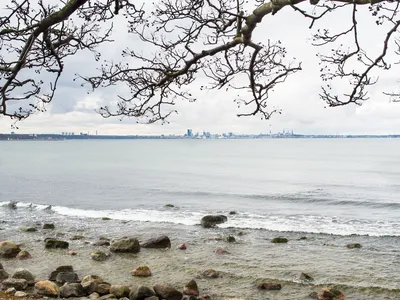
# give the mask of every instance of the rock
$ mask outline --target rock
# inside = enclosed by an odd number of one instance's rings
[[[167,300],[181,300],[183,295],[181,292],[167,285],[163,285],[157,284],[153,287],[153,289],[155,292],[155,293],[159,298]]]
[[[0,282],[8,278],[9,278],[9,274],[3,269],[0,269]]]
[[[348,244],[345,246],[349,249],[354,249],[363,247],[360,245],[362,244],[356,243],[351,243],[353,244]]]
[[[141,247],[146,248],[163,248],[161,249],[169,248],[171,247],[171,243],[169,238],[166,236],[159,236],[161,237],[150,239],[145,242],[141,244]]]
[[[102,282],[104,283],[99,283],[97,284],[97,288],[96,292],[100,294],[101,295],[105,295],[110,294],[110,289],[111,285],[108,283]]]
[[[0,264],[0,269],[4,269],[1,263]]]
[[[96,252],[92,252],[90,255],[91,259],[97,261],[104,261],[108,259],[109,258],[109,254],[103,253],[105,252],[97,251]]]
[[[16,293],[16,289],[12,287],[13,288],[9,288],[4,292],[7,294],[15,294]]]
[[[19,246],[16,244],[12,242],[8,241],[4,241],[0,242],[0,257],[5,258],[15,258],[21,250]]]
[[[100,219],[107,221],[112,220],[110,217],[103,217]]]
[[[171,208],[176,207],[172,204],[166,204],[165,207]]]
[[[47,238],[49,239],[45,239],[45,248],[56,248],[67,249],[69,247],[69,243],[65,241],[57,240],[58,239]]]
[[[114,252],[125,253],[136,253],[140,251],[140,246],[139,241],[135,238],[121,238],[123,239],[113,240],[110,246],[110,251]]]
[[[309,239],[305,236],[303,236],[298,239],[299,240],[305,240]]]
[[[17,268],[11,277],[15,279],[24,279],[26,280],[28,285],[34,285],[35,283],[35,278],[33,274],[29,271],[25,269],[21,268]]]
[[[24,260],[32,258],[31,254],[27,251],[26,250],[22,250],[17,254],[16,258],[20,260]]]
[[[55,225],[52,223],[44,223],[42,227],[42,229],[49,230],[53,230],[55,229]]]
[[[305,281],[313,281],[314,279],[312,277],[305,273],[301,273],[299,277],[300,280]]]
[[[207,269],[209,270],[205,270],[202,274],[203,277],[208,278],[216,278],[220,277],[220,273],[213,269]]]
[[[184,243],[182,244],[180,244],[177,248],[181,250],[186,250],[187,249],[187,245]]]
[[[211,228],[215,227],[215,225],[223,223],[227,221],[227,217],[223,215],[206,215],[208,216],[204,216],[201,220],[201,225],[205,228]]]
[[[198,296],[199,294],[199,290],[196,281],[195,282],[192,278],[184,287],[183,294],[188,295]]]
[[[86,293],[83,287],[80,283],[74,283],[66,282],[59,290],[61,299],[62,298],[77,297],[82,297],[86,295]]]
[[[81,240],[85,238],[84,236],[80,235],[74,235],[69,239],[72,240]]]
[[[110,286],[109,284],[104,282],[102,278],[96,275],[88,275],[83,278],[81,283],[86,292],[89,294],[96,292],[99,294],[104,295],[109,293]],[[99,286],[104,283],[106,285],[104,286]]]
[[[92,282],[95,282],[100,283],[104,282],[103,278],[99,277],[101,276],[93,275],[88,275],[84,277],[81,282],[82,285]]]
[[[230,235],[228,235],[226,239],[227,242],[232,243],[236,242],[236,240],[234,236]]]
[[[102,240],[98,241],[92,244],[95,246],[110,246],[110,242],[106,240]]]
[[[101,296],[96,292],[94,292],[90,294],[89,297],[90,300],[95,300],[99,298]]]
[[[152,297],[148,297],[143,300],[160,300],[160,298],[156,296],[150,296]]]
[[[314,291],[310,293],[309,296],[309,297],[313,299],[317,299],[318,295],[318,293]]]
[[[102,296],[97,299],[100,300],[105,300],[112,299],[116,299],[118,298],[114,295],[112,294],[109,294]]]
[[[248,234],[248,232],[240,231],[236,234],[239,236],[243,236]]]
[[[22,279],[9,278],[2,281],[2,285],[3,289],[14,288],[19,291],[24,290],[26,289],[28,285],[27,280],[23,279]]]
[[[230,211],[229,214],[232,215],[236,215],[238,213],[235,211]]]
[[[131,271],[131,275],[134,276],[150,276],[152,275],[151,271],[148,266],[139,266]]]
[[[287,243],[288,241],[288,239],[287,238],[277,237],[275,238],[274,238],[270,241],[273,243]]]
[[[261,290],[281,290],[282,287],[280,283],[270,282],[264,282],[257,284],[257,288]]]
[[[63,284],[67,282],[74,283],[79,282],[79,278],[77,274],[74,272],[59,272],[56,277],[56,282],[60,284]]]
[[[14,294],[14,296],[19,298],[26,297],[27,297],[27,293],[22,291],[16,291]]]
[[[34,227],[21,226],[20,228],[19,226],[19,230],[23,232],[35,232],[38,230]]]
[[[43,281],[39,281],[35,284],[34,289],[35,294],[43,296],[58,297],[59,293],[59,287],[54,282],[47,280]]]
[[[120,298],[124,297],[128,297],[130,292],[130,288],[128,286],[122,285],[111,285],[110,290],[110,294],[112,294],[116,296],[114,297]]]
[[[70,251],[66,254],[73,256],[77,255],[78,254],[77,251],[72,250]]]
[[[143,300],[149,297],[155,296],[155,293],[149,288],[145,286],[139,286],[138,288],[131,291],[129,295],[129,299],[132,300]]]
[[[340,291],[336,289],[330,288],[322,288],[320,292],[317,295],[317,299],[320,300],[345,300],[345,298],[344,294]]]
[[[63,265],[65,266],[60,266],[56,268],[56,270],[50,273],[49,278],[48,280],[52,281],[56,281],[56,280],[58,273],[63,272],[73,272],[73,267],[70,265]]]
[[[217,254],[227,254],[230,253],[222,248],[217,248],[215,252]]]

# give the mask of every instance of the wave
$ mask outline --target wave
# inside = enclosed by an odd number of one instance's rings
[[[219,225],[222,228],[257,229],[285,232],[318,233],[340,235],[344,236],[357,234],[358,235],[381,236],[400,236],[400,221],[391,221],[387,220],[377,221],[358,219],[348,219],[337,217],[318,215],[307,215],[301,214],[285,215],[276,213],[262,214],[246,212],[240,212],[240,213],[228,216],[228,222]],[[114,220],[129,221],[164,223],[172,223],[192,226],[200,224],[201,218],[209,212],[203,211],[192,211],[185,209],[173,208],[147,209],[141,208],[133,209],[111,210],[92,210],[40,204],[18,202],[16,205],[17,210],[27,211],[27,215],[31,216],[34,210],[38,213],[46,212],[47,213],[51,212],[62,218],[101,219],[106,217]],[[6,207],[11,202],[0,202],[0,206]]]

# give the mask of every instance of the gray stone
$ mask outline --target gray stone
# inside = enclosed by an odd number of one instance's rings
[[[22,291],[16,291],[14,295],[16,297],[27,297],[27,293],[26,293]]]
[[[66,283],[67,282],[74,283],[79,282],[79,278],[77,274],[74,272],[59,272],[56,277],[56,282],[62,284]]]
[[[135,238],[122,238],[112,241],[112,242],[110,246],[110,251],[114,252],[127,253],[136,253],[140,251],[140,246],[139,241]]]
[[[0,282],[8,278],[9,278],[9,274],[3,269],[0,269]]]
[[[34,285],[35,283],[35,278],[33,274],[29,271],[25,269],[21,268],[17,268],[11,277],[17,279],[24,279],[26,280],[28,285]]]
[[[145,286],[139,286],[139,287],[131,291],[129,295],[129,299],[132,300],[143,300],[146,298],[150,297],[155,296],[155,293],[149,288]]]
[[[153,288],[157,296],[158,296],[162,299],[169,300],[181,300],[183,295],[181,292],[167,285],[162,285],[158,284],[153,287]]]
[[[28,284],[26,280],[25,279],[21,279],[9,278],[2,281],[2,283],[3,289],[14,288],[19,291],[24,290],[27,288]]]
[[[81,284],[79,283],[72,283],[66,282],[60,289],[60,297],[64,298],[75,297],[82,297],[86,295],[86,293]]]
[[[90,294],[89,297],[90,300],[95,300],[99,298],[101,296],[96,292],[94,292]]]
[[[45,248],[50,249],[48,248],[53,248],[68,249],[69,245],[69,243],[68,242],[55,239],[51,238],[47,238],[49,239],[45,239]]]
[[[166,236],[161,236],[159,237],[150,239],[143,243],[141,245],[142,248],[159,248],[163,249],[172,247],[171,246],[171,242],[170,239]]]
[[[42,228],[44,229],[51,230],[55,229],[55,225],[52,223],[44,223]]]
[[[50,281],[56,281],[57,275],[61,272],[73,272],[73,267],[70,265],[65,265],[61,266],[58,266],[56,270],[50,273],[49,278]]]

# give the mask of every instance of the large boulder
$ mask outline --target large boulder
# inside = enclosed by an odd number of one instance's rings
[[[0,243],[0,257],[5,258],[15,258],[21,250],[19,246],[15,243],[10,241],[3,241],[1,242]]]
[[[141,247],[146,248],[163,248],[161,249],[169,248],[171,247],[171,243],[170,239],[166,236],[159,236],[161,237],[149,239],[145,242],[141,244]]]
[[[139,266],[131,271],[131,275],[134,276],[139,276],[144,277],[151,276],[152,274],[150,268],[147,266]]]
[[[56,270],[51,272],[49,276],[49,280],[52,281],[56,281],[57,275],[62,272],[73,272],[73,267],[70,265],[64,265],[56,268]]]
[[[65,241],[60,240],[51,238],[47,238],[46,240],[45,238],[45,248],[50,249],[48,248],[53,248],[68,249],[69,245],[69,243]]]
[[[60,296],[61,298],[78,297],[82,297],[86,295],[86,293],[81,284],[79,283],[72,283],[66,282],[60,289]]]
[[[24,279],[26,280],[28,285],[34,285],[35,283],[35,278],[33,274],[29,271],[23,268],[19,268],[15,270],[15,271],[11,277],[17,279]]]
[[[201,220],[201,225],[205,228],[211,228],[215,227],[215,225],[224,223],[225,222],[228,220],[226,216],[222,215],[206,215],[208,216],[204,216]]]
[[[336,289],[332,288],[322,288],[320,292],[317,295],[317,299],[320,300],[345,300],[345,295],[340,291]]]
[[[154,290],[156,295],[161,299],[170,300],[181,300],[183,296],[183,294],[179,291],[167,285],[163,285],[157,284],[153,287],[153,291]]]
[[[58,297],[60,290],[59,292],[59,288],[57,284],[51,281],[47,280],[43,281],[39,281],[35,284],[34,289],[35,294],[42,296]]]
[[[3,269],[0,269],[0,282],[8,278],[9,278],[9,274]]]
[[[72,272],[59,272],[56,277],[56,282],[60,284],[63,284],[67,282],[74,283],[79,282],[79,278],[77,274],[78,273]]]
[[[139,241],[135,238],[120,238],[122,239],[113,240],[110,246],[110,251],[114,252],[125,253],[136,253],[140,251],[140,246]]]
[[[32,258],[31,254],[27,251],[26,250],[22,250],[17,254],[16,258],[20,260],[24,260]]]
[[[111,285],[110,290],[110,294],[112,294],[116,297],[119,298],[128,297],[130,292],[130,288],[128,286],[120,285]]]
[[[2,281],[2,285],[3,289],[16,288],[14,289],[20,291],[26,289],[28,285],[27,281],[25,279],[21,279],[9,278]]]
[[[149,297],[151,297],[155,295],[155,293],[149,288],[145,286],[140,286],[135,289],[132,290],[129,295],[129,299],[132,300],[143,300]]]
[[[186,295],[194,296],[198,296],[199,294],[199,289],[197,284],[196,281],[192,280],[190,280],[184,287],[183,293]]]

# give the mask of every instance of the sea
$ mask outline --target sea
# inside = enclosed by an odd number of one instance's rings
[[[239,297],[246,299],[310,299],[309,294],[325,286],[332,286],[343,290],[349,299],[400,299],[400,139],[244,139],[199,140],[193,139],[159,140],[76,140],[54,141],[0,141],[0,240],[9,239],[23,243],[35,254],[30,264],[39,276],[44,276],[61,262],[74,263],[82,275],[89,269],[104,275],[112,281],[131,283],[129,272],[137,263],[147,263],[155,270],[151,279],[143,279],[143,283],[151,285],[158,280],[181,286],[191,278],[198,278],[204,291],[216,299]],[[135,236],[142,240],[164,234],[169,235],[173,245],[170,251],[143,250],[141,255],[114,257],[108,262],[94,264],[87,252],[97,248],[91,245],[101,236],[111,237]],[[84,254],[73,257],[63,252],[43,250],[43,238],[55,235],[71,241],[70,247]],[[204,229],[199,225],[202,217],[211,214],[224,214],[229,220],[213,229]],[[283,290],[268,292],[257,290],[254,285],[261,280],[282,282]],[[213,280],[201,278],[201,272],[208,268],[218,269],[225,275]],[[43,221],[56,223],[56,230],[52,232],[39,229]],[[278,236],[289,238],[288,244],[277,245],[270,240]],[[1,263],[12,269],[27,263],[12,260]],[[302,271],[314,277],[314,282],[303,282],[298,278]],[[33,233],[20,232],[21,226],[36,226],[39,230]],[[221,256],[214,253],[217,247],[225,248],[229,254]],[[361,243],[361,249],[347,249],[348,243]],[[175,248],[179,243],[187,243],[188,249],[184,252]],[[235,236],[236,243],[225,242],[228,235]],[[74,239],[78,234],[85,238]]]

